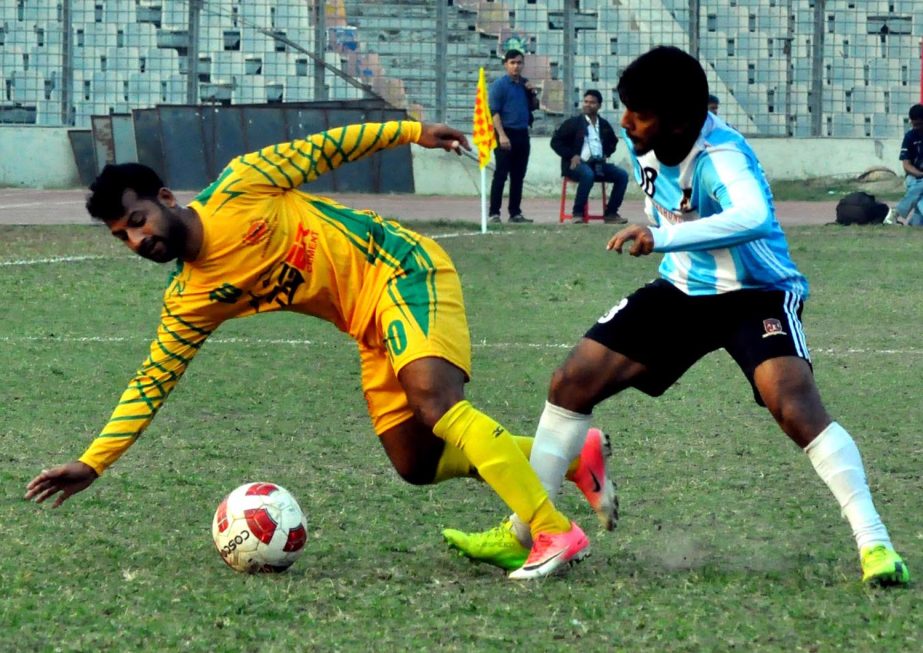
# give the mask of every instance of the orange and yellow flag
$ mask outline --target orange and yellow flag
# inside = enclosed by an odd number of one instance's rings
[[[493,124],[488,102],[488,94],[484,70],[481,66],[479,73],[479,78],[475,100],[473,119],[473,141],[477,149],[480,169],[484,169],[490,161],[491,152],[497,145]]]

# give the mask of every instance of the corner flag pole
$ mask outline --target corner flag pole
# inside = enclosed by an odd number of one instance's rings
[[[480,170],[481,200],[481,233],[487,233],[487,210],[488,212],[486,189],[486,168],[482,166]]]
[[[473,140],[478,152],[481,181],[481,233],[487,233],[487,220],[486,167],[490,160],[491,152],[497,146],[492,118],[489,107],[486,81],[483,66],[479,71],[479,77],[474,105],[473,120]]]

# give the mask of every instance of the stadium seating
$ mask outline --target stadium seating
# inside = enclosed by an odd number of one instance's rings
[[[507,35],[522,36],[527,52],[527,74],[542,92],[539,129],[575,108],[581,88],[599,87],[612,109],[619,109],[615,89],[620,71],[633,58],[659,43],[688,47],[688,0],[621,1],[582,0],[575,16],[573,89],[564,89],[563,0],[454,0],[447,8],[450,36],[445,45],[447,119],[460,125],[470,120],[471,89],[478,67],[484,66],[491,78],[501,71],[496,57]],[[812,124],[807,113],[808,92],[812,90],[814,10],[810,0],[736,0],[700,0],[699,54],[728,121],[748,133],[779,135],[802,133]],[[829,132],[900,135],[909,104],[919,99],[919,43],[923,30],[918,0],[827,0],[824,11],[823,116],[830,116]],[[186,87],[189,3],[146,0],[71,0],[74,114],[82,121],[95,108],[128,105],[141,108],[159,102],[187,102]],[[310,3],[302,0],[204,0],[200,16],[197,72],[202,97],[214,97],[230,88],[234,103],[313,97],[315,38]],[[330,0],[323,3],[328,47],[323,59],[402,106],[416,105],[425,117],[431,117],[436,101],[432,65],[436,56],[435,3],[431,0]],[[63,26],[59,2],[54,0],[0,1],[0,103],[35,107],[36,122],[60,119]],[[360,89],[327,70],[324,74],[328,97],[347,99],[363,96]],[[839,110],[847,117],[832,119]]]

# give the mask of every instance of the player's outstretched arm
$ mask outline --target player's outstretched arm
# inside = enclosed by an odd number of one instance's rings
[[[98,474],[90,466],[78,461],[75,461],[44,470],[28,483],[25,499],[41,503],[57,494],[52,507],[57,507],[71,496],[87,488],[98,478]]]
[[[472,149],[463,133],[444,125],[406,120],[380,123],[364,123],[335,128],[287,143],[270,146],[232,161],[230,166],[256,183],[287,189],[299,186],[343,165],[363,158],[382,150],[413,143],[429,148],[440,148],[461,153],[461,148]]]
[[[417,145],[431,149],[442,149],[446,151],[454,151],[457,155],[462,155],[462,148],[467,151],[471,151],[471,147],[465,135],[461,132],[444,124],[438,123],[422,123],[421,132]]]
[[[621,255],[623,246],[626,242],[631,241],[631,245],[627,253],[633,256],[649,255],[653,250],[654,244],[653,234],[648,226],[632,224],[621,230],[612,237],[608,242],[606,246],[606,250],[614,250]]]

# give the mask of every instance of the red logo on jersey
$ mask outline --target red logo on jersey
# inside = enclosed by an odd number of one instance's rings
[[[763,320],[764,333],[762,337],[764,338],[775,335],[787,335],[784,331],[781,323],[778,319],[772,318]]]
[[[261,242],[267,238],[270,232],[269,222],[265,219],[261,218],[251,222],[242,240],[243,245],[255,245]]]
[[[310,273],[313,266],[313,260],[317,251],[318,241],[318,233],[309,229],[305,228],[303,224],[299,224],[295,237],[295,241],[286,255],[285,262],[305,273]]]

